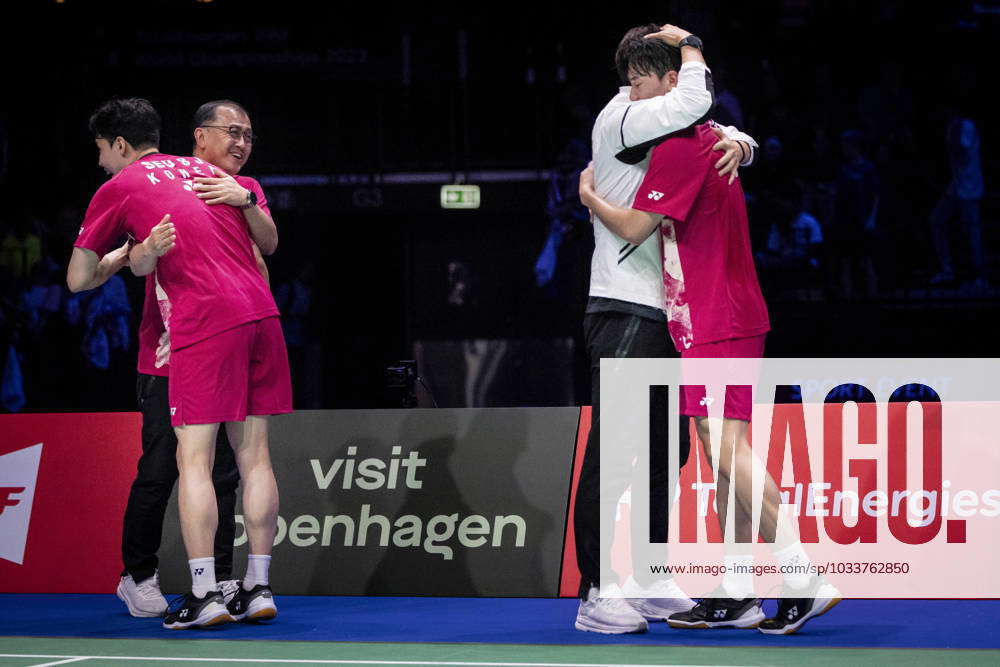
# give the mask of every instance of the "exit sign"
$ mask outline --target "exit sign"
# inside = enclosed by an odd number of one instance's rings
[[[447,209],[477,209],[480,205],[480,187],[476,185],[443,185],[441,188],[440,199],[441,207]]]

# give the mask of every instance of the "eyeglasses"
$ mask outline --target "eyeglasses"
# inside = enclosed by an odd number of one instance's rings
[[[259,140],[259,135],[254,134],[251,129],[244,129],[236,125],[225,126],[219,125],[203,125],[202,127],[218,129],[226,132],[234,141],[238,141],[242,137],[247,144],[253,144]]]

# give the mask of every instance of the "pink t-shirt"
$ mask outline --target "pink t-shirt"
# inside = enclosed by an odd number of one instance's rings
[[[172,314],[170,318],[171,350],[180,349],[238,325],[279,314],[272,296],[257,268],[246,221],[240,209],[226,205],[209,206],[199,199],[193,189],[193,178],[200,176],[218,176],[224,172],[199,158],[152,154],[126,167],[102,186],[91,200],[76,246],[89,249],[102,256],[126,233],[141,242],[168,212],[177,232],[176,247],[158,260],[154,276],[170,301]]]
[[[718,140],[710,124],[703,124],[673,136],[653,149],[648,170],[634,200],[633,208],[665,216],[661,229],[665,306],[670,334],[679,352],[706,343],[763,334],[770,329],[767,310],[759,285],[751,252],[744,194],[739,181],[729,186],[728,179],[719,176],[714,166],[720,155],[711,149]]]
[[[155,273],[146,277],[144,301],[141,320],[138,331],[138,362],[137,369],[139,373],[167,377],[169,373],[169,354],[164,358],[157,359],[157,351],[160,347],[160,341],[166,329],[162,313],[170,307],[161,302],[167,296],[163,290],[157,295]],[[235,179],[242,187],[252,190],[257,194],[259,207],[269,214],[267,201],[260,184],[253,178],[236,175]]]

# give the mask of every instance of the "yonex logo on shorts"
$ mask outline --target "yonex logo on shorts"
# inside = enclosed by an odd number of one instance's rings
[[[705,396],[700,399],[699,404],[701,406],[711,406],[714,402],[715,399],[707,396]]]
[[[176,407],[172,407],[171,406],[170,411],[171,416],[175,416],[176,412]]]
[[[664,195],[664,193],[653,190],[651,190],[647,197],[654,200],[660,200]]]

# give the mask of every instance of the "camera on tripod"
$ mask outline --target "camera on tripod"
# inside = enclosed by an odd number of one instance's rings
[[[413,360],[402,360],[386,367],[385,373],[385,385],[387,401],[392,407],[413,408],[417,407],[416,386],[418,375],[417,362]]]

